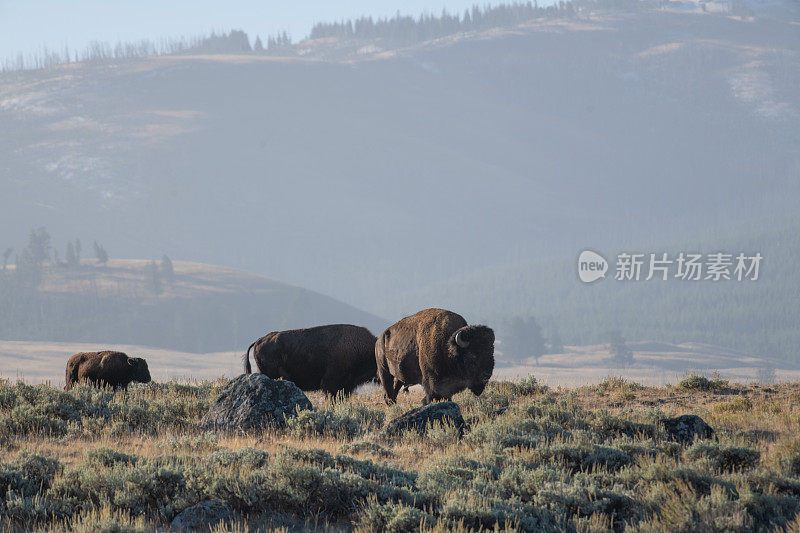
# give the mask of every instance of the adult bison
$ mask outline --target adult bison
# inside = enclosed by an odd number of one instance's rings
[[[125,353],[114,351],[101,351],[74,354],[68,361],[66,368],[66,382],[65,389],[68,390],[77,383],[86,380],[97,386],[110,386],[115,389],[120,388],[126,389],[131,382],[149,383],[151,379],[147,363],[143,358],[130,358]]]
[[[253,343],[244,355],[244,369],[247,374],[252,372],[249,355],[253,349],[253,357],[260,372],[273,379],[281,378],[294,382],[301,390],[321,390],[330,396],[339,393],[350,394],[361,384],[376,379],[376,367],[374,353],[376,338],[367,328],[346,324],[337,324],[295,330],[271,332]]]
[[[395,403],[399,390],[406,385],[421,384],[425,392],[424,405],[439,399],[448,399],[468,387],[476,396],[482,393],[493,372],[494,364],[494,333],[492,329],[479,325],[468,325],[463,317],[450,311],[435,308],[423,310],[411,316],[404,318],[384,331],[374,347],[379,379],[385,391],[386,403]]]

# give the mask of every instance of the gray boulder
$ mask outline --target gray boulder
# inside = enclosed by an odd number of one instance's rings
[[[684,443],[688,443],[693,441],[697,438],[713,438],[715,435],[714,430],[697,415],[682,415],[677,417],[662,419],[661,424],[670,439]]]
[[[447,401],[430,404],[407,412],[389,422],[383,432],[383,437],[394,437],[407,430],[412,429],[420,433],[424,432],[426,427],[432,422],[446,422],[452,424],[457,427],[460,433],[463,433],[465,423],[458,405],[451,401]]]
[[[304,393],[291,381],[273,380],[265,375],[257,373],[240,375],[225,386],[215,403],[201,420],[201,425],[208,428],[227,430],[240,430],[257,429],[269,426],[279,426],[285,424],[285,418],[294,416],[298,410],[312,409],[312,405]]]
[[[209,529],[223,522],[230,522],[234,517],[233,513],[229,506],[222,500],[214,499],[203,501],[186,509],[177,515],[173,520],[171,524],[172,528],[178,530],[186,530]]]

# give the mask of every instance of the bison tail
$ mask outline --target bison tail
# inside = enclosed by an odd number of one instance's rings
[[[74,385],[78,383],[79,379],[79,374],[80,364],[82,361],[82,359],[72,364],[68,363],[66,370],[65,385],[65,390],[71,389]]]
[[[250,359],[249,357],[250,351],[256,343],[257,341],[249,346],[245,353],[243,357],[244,369],[245,374],[252,374],[252,368],[250,363]]]

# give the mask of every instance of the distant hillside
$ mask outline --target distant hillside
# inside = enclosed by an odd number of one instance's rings
[[[508,317],[534,315],[549,337],[556,327],[566,345],[603,344],[613,328],[632,341],[703,342],[764,356],[800,361],[798,225],[787,224],[800,198],[800,39],[794,18],[718,10],[718,2],[620,2],[541,14],[497,25],[449,20],[456,32],[436,30],[432,17],[406,29],[402,19],[373,27],[319,26],[319,36],[273,52],[198,53],[127,59],[106,58],[44,70],[0,74],[0,250],[24,246],[19,228],[47,226],[60,250],[69,238],[95,239],[107,245],[112,257],[159,257],[163,254],[255,272],[324,293],[392,321],[426,306],[447,307],[497,328],[500,339]],[[266,284],[261,290],[210,287],[190,297],[168,286],[158,298],[147,292],[143,276],[139,285],[108,283],[109,297],[85,280],[77,295],[48,289],[41,295],[18,295],[19,306],[0,322],[0,338],[105,341],[167,347],[195,353],[241,348],[266,330],[326,321],[381,322],[345,305],[290,286]],[[754,284],[600,283],[585,287],[575,279],[575,256],[586,247],[612,255],[620,251],[762,251],[765,255],[763,278]],[[743,9],[770,2],[749,1],[729,3]],[[64,272],[55,286],[76,283]]]
[[[384,320],[323,295],[260,276],[217,266],[177,261],[173,263],[174,277],[172,281],[163,276],[154,284],[150,261],[113,259],[105,267],[84,259],[79,267],[45,266],[39,287],[18,283],[11,267],[0,278],[0,339],[135,344],[201,353],[242,349],[258,337],[271,330],[304,327],[326,323],[352,323],[366,326],[376,332],[386,326]]]
[[[700,342],[721,346],[754,356],[800,363],[800,294],[797,281],[800,277],[800,218],[765,218],[753,227],[734,226],[728,231],[710,231],[700,228],[694,236],[678,242],[660,243],[653,239],[606,248],[588,246],[604,254],[611,266],[606,278],[587,285],[579,281],[577,273],[577,252],[559,258],[521,264],[505,264],[483,269],[404,294],[397,302],[405,312],[431,303],[459,310],[473,320],[495,324],[501,339],[505,333],[506,319],[517,316],[532,316],[539,320],[548,339],[556,330],[565,344],[580,345],[608,343],[611,330],[619,330],[630,341],[656,340],[672,343]],[[614,281],[614,266],[618,252],[667,254],[674,260],[680,251],[690,252],[761,253],[763,258],[758,281],[692,281],[668,280]]]
[[[159,257],[164,254],[252,271],[320,291],[376,313],[395,315],[400,309],[390,302],[422,286],[498,265],[529,262],[574,253],[583,246],[608,247],[630,239],[670,242],[708,227],[722,227],[796,209],[800,112],[800,51],[796,24],[786,20],[660,10],[621,1],[621,9],[586,10],[567,17],[538,17],[512,27],[480,29],[395,48],[335,37],[303,41],[285,57],[247,53],[174,56],[88,62],[45,70],[0,74],[0,247],[18,246],[19,227],[48,226],[57,245],[77,237],[100,239],[114,256]]]

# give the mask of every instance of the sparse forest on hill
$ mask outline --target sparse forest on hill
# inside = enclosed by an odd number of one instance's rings
[[[638,7],[638,0],[576,0],[543,7],[530,2],[481,7],[477,5],[463,14],[450,14],[445,10],[439,15],[402,16],[398,10],[396,17],[376,20],[367,17],[336,23],[317,23],[311,30],[308,39],[328,38],[366,40],[378,39],[387,44],[394,45],[416,43],[460,32],[506,27],[542,17],[571,17],[576,9],[591,7]],[[267,53],[294,54],[291,38],[286,32],[265,36],[266,45],[259,35],[250,37],[240,29],[206,35],[156,42],[145,40],[135,43],[93,43],[82,52],[72,52],[67,48],[60,51],[45,51],[39,55],[21,56],[4,60],[1,71],[47,68],[72,62],[91,62],[181,54],[214,54]]]
[[[256,335],[306,320],[304,297],[287,296],[273,313],[271,303],[243,304],[238,300],[179,300],[151,262],[124,266],[115,257],[192,258],[260,274],[320,292],[391,321],[429,306],[445,307],[495,327],[511,359],[534,357],[559,345],[610,344],[613,331],[630,341],[702,342],[791,362],[798,362],[798,229],[795,216],[800,160],[797,155],[800,70],[795,22],[748,10],[759,2],[729,1],[722,12],[685,12],[683,2],[579,1],[548,7],[519,3],[472,9],[467,12],[318,23],[306,40],[226,31],[171,46],[99,46],[69,68],[5,73],[0,78],[0,158],[6,178],[0,182],[0,252],[19,240],[19,224],[46,225],[57,234],[63,263],[75,266],[75,235],[91,235],[113,255],[106,267],[92,258],[92,241],[85,241],[77,267],[31,269],[19,243],[4,259],[2,317],[0,338],[151,343],[187,350],[242,349]],[[578,283],[574,256],[586,246],[611,256],[625,247],[643,252],[715,251],[764,253],[763,276],[754,283]],[[90,280],[118,274],[136,279],[136,306],[96,297]],[[135,339],[130,326],[164,330],[153,336]],[[365,314],[342,314],[324,316],[357,323]],[[254,317],[247,331],[233,317]],[[279,48],[283,59],[260,58]],[[373,328],[385,323],[364,319]]]
[[[27,245],[18,251],[7,247],[4,256],[6,263],[0,271],[0,339],[138,344],[201,353],[241,349],[268,331],[342,320],[364,324],[376,330],[383,326],[384,321],[328,297],[265,278],[215,266],[172,261],[166,254],[158,261],[110,259],[106,247],[94,241],[94,257],[81,256],[83,247],[79,239],[69,240],[61,256],[45,227],[31,229]]]

